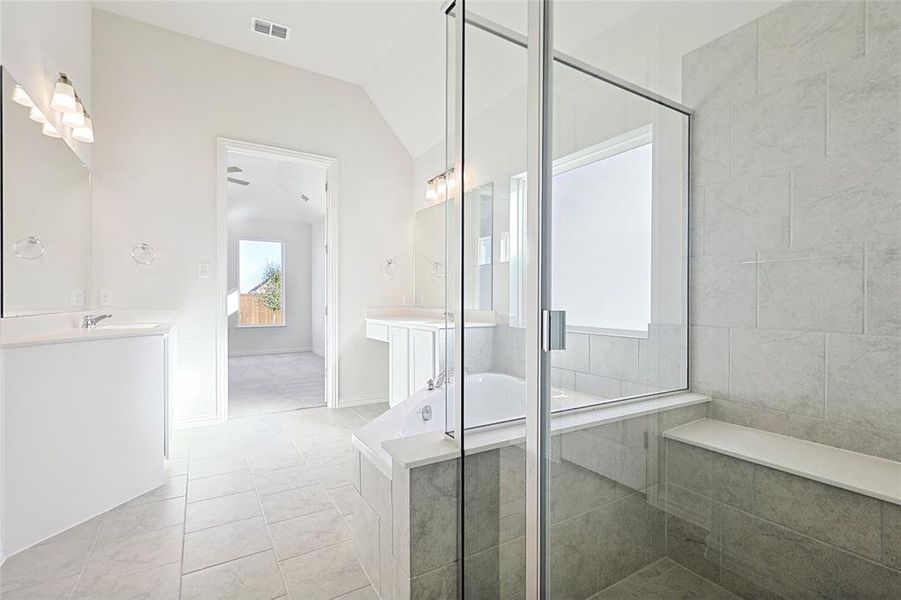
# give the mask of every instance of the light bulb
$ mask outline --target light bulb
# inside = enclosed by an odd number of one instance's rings
[[[64,113],[62,119],[62,123],[68,127],[75,128],[83,127],[85,122],[84,109],[82,102],[78,98],[76,101],[76,110],[72,112]]]
[[[16,84],[12,97],[12,100],[17,103],[28,108],[34,107],[34,104],[30,97],[24,89],[20,84]]]
[[[430,201],[435,199],[437,195],[436,190],[434,185],[430,182],[427,186],[426,193],[426,199]]]
[[[81,142],[90,144],[94,142],[94,136],[93,132],[92,121],[89,114],[85,112],[84,117],[84,126],[75,128],[72,132],[72,137]]]
[[[36,107],[32,107],[29,114],[29,118],[33,121],[43,124],[48,122],[46,117],[41,110]]]
[[[51,107],[58,112],[66,113],[75,111],[77,106],[74,88],[66,76],[62,72],[55,86],[51,102]]]
[[[53,138],[60,138],[62,137],[58,130],[50,123],[44,123],[42,129],[42,133],[47,136]]]

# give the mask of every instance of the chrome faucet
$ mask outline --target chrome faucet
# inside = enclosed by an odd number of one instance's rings
[[[82,327],[87,329],[91,329],[95,328],[98,323],[102,320],[112,317],[112,314],[107,313],[107,314],[98,315],[90,314],[84,315],[82,321]]]
[[[448,368],[440,371],[435,379],[429,379],[427,383],[428,390],[432,391],[445,385],[450,378],[454,375],[454,368]],[[465,374],[471,374],[472,372],[471,368],[465,366],[464,371]]]

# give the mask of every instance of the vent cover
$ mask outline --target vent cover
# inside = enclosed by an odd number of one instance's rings
[[[251,30],[256,33],[281,40],[288,40],[290,33],[290,27],[284,25],[280,25],[257,17],[251,17]]]

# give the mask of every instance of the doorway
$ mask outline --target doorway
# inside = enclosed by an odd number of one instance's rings
[[[217,326],[217,421],[310,408],[335,405],[335,388],[332,375],[335,371],[336,319],[331,300],[336,297],[336,227],[335,158],[226,139],[218,139],[218,265],[219,312]]]

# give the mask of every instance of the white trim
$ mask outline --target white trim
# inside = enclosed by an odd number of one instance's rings
[[[217,137],[217,186],[216,329],[216,408],[215,423],[226,423],[228,416],[228,317],[226,308],[228,253],[227,193],[227,153],[233,152],[252,157],[290,161],[320,167],[326,170],[327,191],[326,208],[326,302],[327,316],[326,320],[325,395],[327,406],[338,407],[338,354],[337,349],[339,314],[338,302],[339,294],[339,278],[338,173],[339,163],[337,158],[221,137]]]
[[[207,415],[176,419],[175,424],[175,428],[176,430],[217,425],[220,424],[219,415],[216,413]]]
[[[348,407],[359,406],[377,403],[387,403],[389,398],[387,393],[380,393],[378,394],[373,394],[354,396],[341,398],[338,403],[338,406],[342,408]]]
[[[311,347],[306,347],[302,348],[268,349],[258,350],[254,350],[235,352],[229,352],[228,357],[239,357],[263,355],[294,354],[292,353],[315,353]]]

